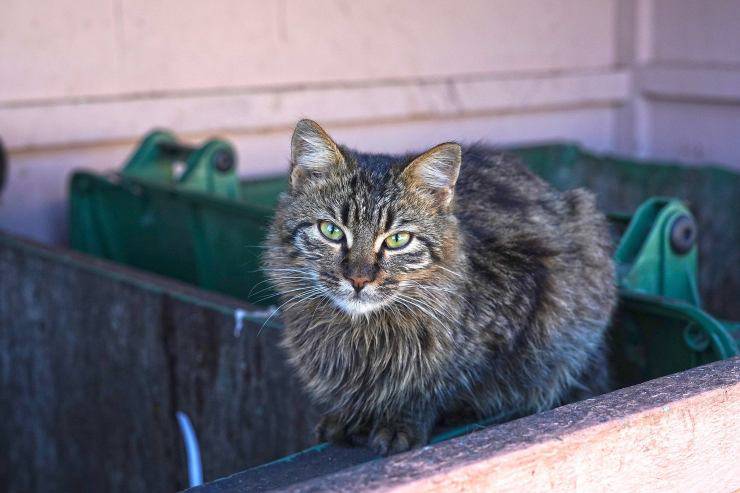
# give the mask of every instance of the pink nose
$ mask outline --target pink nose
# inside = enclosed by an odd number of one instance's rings
[[[357,276],[355,277],[348,277],[349,280],[356,292],[358,292],[366,286],[370,282],[370,278],[362,276]]]

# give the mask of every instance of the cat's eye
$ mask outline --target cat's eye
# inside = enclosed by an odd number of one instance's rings
[[[344,232],[338,226],[333,223],[329,221],[321,221],[319,224],[319,229],[323,236],[332,241],[336,242],[341,240],[344,236]]]
[[[388,236],[385,240],[385,245],[390,249],[399,249],[404,247],[410,242],[411,238],[411,233],[407,232],[398,232]]]

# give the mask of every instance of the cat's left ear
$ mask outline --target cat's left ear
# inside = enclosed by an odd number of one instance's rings
[[[462,157],[462,150],[460,145],[456,143],[443,143],[429,150],[417,157],[404,169],[402,176],[410,186],[429,192],[437,199],[442,207],[447,208],[451,204],[454,194],[454,189],[459,173]]]

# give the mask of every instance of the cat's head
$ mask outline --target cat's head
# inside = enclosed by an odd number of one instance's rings
[[[352,316],[367,314],[385,308],[414,309],[423,311],[448,288],[458,274],[453,270],[459,249],[458,226],[453,214],[454,190],[461,163],[461,147],[455,143],[441,144],[419,155],[397,156],[358,153],[337,145],[319,125],[309,119],[297,123],[292,139],[290,189],[281,199],[273,226],[266,258],[268,274],[280,293],[290,299],[321,299]]]

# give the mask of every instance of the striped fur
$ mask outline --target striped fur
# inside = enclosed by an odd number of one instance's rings
[[[420,155],[362,154],[335,144],[315,122],[299,122],[293,148],[293,186],[281,199],[267,242],[264,268],[280,295],[286,326],[284,344],[297,373],[316,400],[328,410],[318,428],[320,439],[369,445],[384,455],[424,444],[435,422],[460,413],[505,419],[543,410],[605,390],[608,381],[604,350],[604,332],[615,303],[614,275],[605,217],[596,210],[593,196],[583,189],[559,193],[506,156],[484,146],[461,147],[448,143]],[[414,235],[406,248],[396,251],[384,247],[384,237],[400,230]],[[318,230],[319,221],[332,221],[346,232],[342,242],[329,242]],[[357,295],[347,279],[363,275],[372,281]]]

